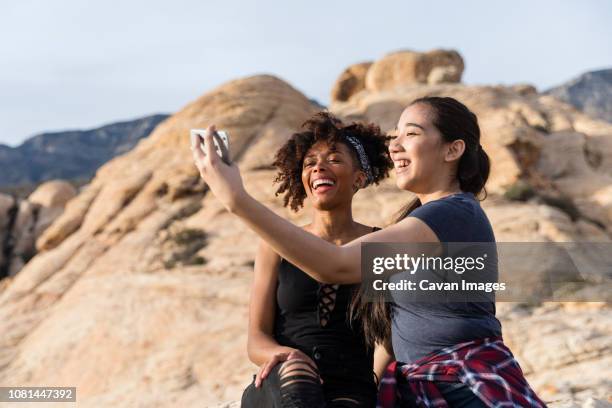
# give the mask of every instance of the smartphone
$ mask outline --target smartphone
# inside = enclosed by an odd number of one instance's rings
[[[205,129],[191,129],[190,133],[191,147],[198,145],[203,152],[205,148],[204,141],[204,136],[207,130]],[[216,132],[219,137],[224,145],[227,152],[229,153],[229,136],[226,131],[218,130]],[[221,157],[226,164],[230,163],[230,157],[224,157],[221,150],[219,146],[216,137],[212,140],[214,141],[216,153]]]

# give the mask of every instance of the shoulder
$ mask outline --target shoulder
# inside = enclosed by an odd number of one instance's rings
[[[256,257],[258,260],[263,261],[274,263],[280,262],[281,258],[265,240],[261,239],[259,241]]]
[[[459,193],[428,202],[413,210],[409,215],[419,218],[426,218],[431,216],[442,217],[449,215],[450,216],[455,216],[459,215],[464,216],[478,216],[481,210],[480,205],[472,193]]]
[[[488,220],[478,201],[472,193],[458,193],[437,200],[431,201],[419,207],[409,214],[410,217],[418,218],[430,227],[438,237],[441,242],[462,242],[471,240],[481,234],[474,231],[479,230],[481,224],[488,224]]]

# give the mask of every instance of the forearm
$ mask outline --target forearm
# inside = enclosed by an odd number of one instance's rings
[[[289,261],[317,280],[324,283],[354,283],[359,281],[360,253],[359,248],[349,248],[337,246],[311,234],[279,216],[246,193],[244,198],[231,211],[240,218],[281,256]]]
[[[290,347],[279,345],[272,336],[264,333],[259,333],[252,336],[249,336],[247,348],[249,360],[259,366],[270,360],[275,354],[282,353],[287,353],[293,351],[294,349]]]
[[[374,371],[378,379],[380,380],[384,374],[386,367],[394,360],[394,356],[389,351],[385,345],[381,344],[376,344],[374,355]]]

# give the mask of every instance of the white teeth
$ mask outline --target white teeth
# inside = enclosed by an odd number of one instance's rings
[[[399,168],[405,167],[409,165],[409,161],[407,160],[403,159],[396,162],[397,163],[396,167]]]
[[[315,189],[321,185],[323,185],[323,184],[332,186],[336,183],[333,180],[329,179],[317,179],[312,183],[312,187]]]

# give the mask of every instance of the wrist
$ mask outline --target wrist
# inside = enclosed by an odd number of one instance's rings
[[[227,206],[227,210],[232,214],[240,216],[244,212],[244,208],[248,205],[248,201],[253,198],[243,189],[234,193],[231,198]]]

